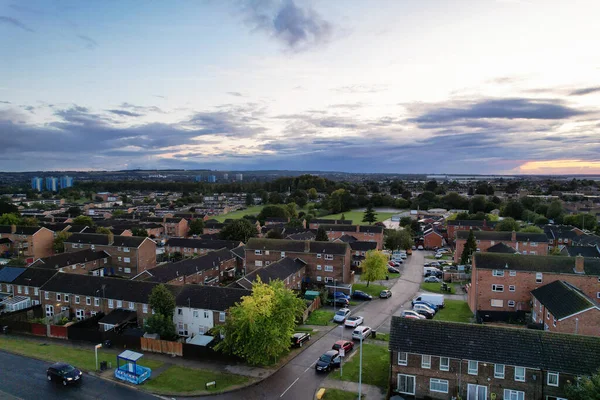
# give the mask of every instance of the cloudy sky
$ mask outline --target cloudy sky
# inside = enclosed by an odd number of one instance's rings
[[[59,1],[0,0],[0,171],[153,168],[278,169],[414,173],[600,173],[600,54],[598,50],[600,1],[556,0],[372,0],[335,0]]]

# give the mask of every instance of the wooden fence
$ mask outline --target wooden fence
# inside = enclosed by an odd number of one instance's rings
[[[181,342],[175,342],[145,338],[141,337],[141,347],[143,351],[165,354],[180,356],[184,355],[183,354],[183,347]]]

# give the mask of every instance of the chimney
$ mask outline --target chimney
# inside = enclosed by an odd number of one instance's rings
[[[516,233],[513,229],[511,236],[511,240],[512,242],[516,242],[517,241],[516,237]]]
[[[112,245],[114,242],[114,234],[111,232],[110,232],[107,234],[108,238],[108,245]]]
[[[305,248],[304,252],[306,253],[310,252],[310,241],[305,241]]]
[[[577,274],[584,274],[584,257],[579,254],[575,257],[575,265],[574,272]]]

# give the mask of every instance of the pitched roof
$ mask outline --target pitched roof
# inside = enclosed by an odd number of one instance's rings
[[[37,226],[33,227],[27,226],[16,226],[16,229],[15,234],[26,235],[33,235],[39,231],[41,229],[48,229],[46,228]]]
[[[349,242],[350,247],[352,251],[365,251],[374,250],[378,247],[376,242],[360,241]]]
[[[10,225],[0,225],[0,234],[8,234],[12,233],[12,230]]]
[[[560,320],[580,312],[597,306],[592,300],[577,288],[564,281],[555,281],[536,289],[531,292],[534,297],[549,310],[557,320]]]
[[[40,287],[53,277],[57,272],[56,270],[41,268],[28,267],[27,269],[16,278],[14,279],[13,283],[17,285],[29,286],[34,287]]]
[[[584,234],[586,235],[581,235],[574,238],[573,237],[573,242],[578,244],[581,245],[589,245],[600,246],[600,236],[596,235],[592,235]]]
[[[113,246],[125,247],[138,248],[145,240],[149,240],[151,242],[155,243],[146,237],[134,236],[125,236],[115,235],[113,241]]]
[[[501,242],[492,246],[487,249],[487,252],[496,253],[512,254],[516,253],[516,250],[510,246],[507,245]]]
[[[75,233],[66,238],[64,243],[79,243],[99,245],[109,245],[109,239],[108,235],[103,234],[87,233]]]
[[[352,225],[352,220],[346,220],[326,219],[313,219],[309,222],[315,224],[341,224]]]
[[[0,238],[0,244],[4,244],[13,243],[11,242],[13,241],[8,238]]]
[[[349,247],[347,243],[324,242],[316,241],[309,241],[309,252],[314,253],[321,253],[332,254],[345,255]]]
[[[392,316],[389,350],[467,360],[513,365],[579,375],[590,375],[597,370],[600,357],[600,337],[563,334],[543,331],[502,327],[485,325],[410,319]],[[451,342],[453,346],[447,346]]]
[[[221,287],[197,285],[184,285],[176,297],[176,305],[180,307],[187,307],[218,311],[225,311],[242,300],[242,297],[251,295],[251,291],[237,288]]]
[[[574,227],[569,225],[546,225],[542,228],[546,234],[548,238],[555,239],[573,239],[578,236],[576,232]]]
[[[243,260],[245,259],[245,246],[240,246],[231,250],[231,253],[235,256]]]
[[[548,273],[557,273],[574,274],[576,257],[552,256],[524,255],[512,254],[486,253],[475,253],[474,257],[476,268],[481,269],[504,269]],[[584,274],[600,276],[600,259],[594,259],[584,258]]]
[[[246,275],[243,279],[251,282],[255,282],[259,276],[261,281],[267,283],[273,280],[283,280],[299,271],[307,265],[302,259],[286,257],[265,267],[261,268]]]
[[[345,243],[306,241],[302,241],[279,239],[255,238],[251,238],[246,245],[246,250],[263,250],[284,251],[300,253],[322,253],[344,255],[348,249],[348,245]]]
[[[498,223],[496,221],[474,220],[448,220],[447,223],[448,226],[462,226],[481,227],[486,226],[492,228]]]
[[[600,258],[600,251],[596,247],[588,246],[564,246],[563,251],[567,253],[567,255],[574,257],[575,256],[580,255],[587,258]]]
[[[119,308],[111,311],[110,313],[106,315],[97,322],[99,323],[111,325],[116,325],[120,323],[130,321],[128,320],[133,320],[137,318],[137,313],[131,310],[127,310]]]
[[[290,234],[284,239],[293,240],[302,240],[300,241],[307,240],[313,240],[316,238],[316,234],[311,231],[302,231],[304,232],[293,233],[295,234]]]
[[[350,243],[358,241],[358,239],[357,238],[353,236],[348,234],[345,234],[336,240],[342,241],[340,242]]]
[[[26,268],[6,266],[0,270],[0,282],[12,283],[16,278],[26,270]]]
[[[383,233],[385,227],[373,225],[360,225],[359,228],[359,232],[368,233]]]
[[[111,256],[104,251],[88,249],[77,251],[78,252],[67,252],[48,257],[37,259],[32,265],[38,268],[49,268],[54,269],[101,259],[109,257]]]
[[[181,277],[187,276],[219,266],[221,262],[232,259],[234,256],[228,249],[222,249],[218,251],[212,251],[199,257],[187,259],[178,262],[163,264],[146,271],[152,277],[145,279],[149,281],[165,283]]]
[[[172,247],[198,248],[199,249],[217,249],[226,248],[231,250],[238,247],[241,243],[240,241],[222,240],[193,239],[182,238],[171,238],[167,240],[166,245]]]
[[[355,225],[330,224],[320,224],[319,227],[322,228],[327,231],[334,231],[353,232],[357,232],[357,226]]]
[[[477,240],[487,240],[510,241],[512,240],[512,232],[508,232],[488,231],[473,231],[474,235]],[[543,243],[548,242],[548,238],[545,233],[536,233],[520,232],[516,232],[516,237],[517,241],[522,242],[527,242],[527,241]],[[469,231],[457,231],[456,234],[457,239],[467,239],[469,235]]]

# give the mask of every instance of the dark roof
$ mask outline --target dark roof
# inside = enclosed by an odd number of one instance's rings
[[[176,298],[176,305],[182,307],[187,307],[210,310],[221,311],[225,311],[242,300],[242,297],[251,295],[251,291],[237,288],[221,287],[197,285],[184,285]]]
[[[316,234],[311,231],[305,231],[301,232],[292,234],[290,234],[284,239],[293,240],[302,240],[300,241],[309,240],[313,240],[316,238]]]
[[[338,240],[346,243],[350,243],[358,241],[358,239],[351,235],[345,234],[336,240]]]
[[[480,227],[484,227],[484,226],[492,228],[498,223],[496,221],[474,220],[448,220],[446,225],[453,226],[463,226]]]
[[[149,296],[152,290],[157,284],[152,282],[136,281],[116,278],[64,273],[56,273],[47,283],[42,286],[42,290],[88,296],[99,297],[104,297],[110,299],[130,301],[147,304]],[[166,285],[175,295],[179,291],[178,287]]]
[[[574,231],[575,227],[568,225],[546,225],[542,227],[548,238],[555,239],[574,239],[578,236],[575,230]]]
[[[16,229],[15,234],[26,235],[32,235],[36,233],[41,229],[44,227],[42,227],[37,226],[33,227],[27,226],[17,226]]]
[[[144,217],[140,219],[141,221],[150,222],[157,222],[162,223],[163,221],[163,217]]]
[[[579,375],[590,375],[597,370],[600,358],[600,337],[564,334],[534,330],[502,327],[485,325],[410,319],[392,316],[389,350],[467,360],[513,365]]]
[[[218,251],[212,251],[199,257],[187,259],[177,262],[164,264],[146,271],[146,272],[153,276],[145,280],[165,283],[181,277],[192,275],[202,271],[210,269],[219,266],[221,262],[232,259],[234,256],[228,249],[222,249]]]
[[[65,223],[59,223],[56,222],[52,223],[40,223],[39,225],[48,229],[54,232],[57,232],[65,230],[69,228],[71,228],[71,224]]]
[[[503,254],[486,252],[484,253],[475,253],[474,257],[476,268],[483,269],[504,269],[548,273],[559,273],[574,274],[576,257],[552,256],[522,255],[516,254]],[[594,259],[584,258],[584,274],[600,276],[600,259]]]
[[[487,252],[496,253],[512,254],[516,253],[516,250],[510,246],[507,245],[501,242],[490,247],[486,250]]]
[[[14,280],[26,270],[26,268],[6,266],[0,270],[0,282],[12,283]]]
[[[2,244],[13,243],[11,242],[13,241],[8,238],[0,238],[0,244]]]
[[[35,287],[40,287],[53,277],[58,271],[55,270],[40,268],[29,267],[13,281],[14,284],[19,285]]]
[[[193,239],[178,238],[171,238],[167,240],[166,245],[172,247],[198,248],[199,249],[219,249],[223,248],[232,249],[236,248],[240,245],[241,241],[221,240]]]
[[[36,268],[49,268],[54,269],[87,262],[110,257],[110,255],[104,251],[99,251],[90,249],[87,249],[75,252],[68,252],[52,256],[39,259],[34,262]]]
[[[350,242],[349,244],[352,251],[364,251],[375,250],[377,247],[377,243],[375,242],[361,241],[356,241],[354,242]]]
[[[243,260],[245,259],[245,246],[240,246],[233,249],[232,248],[231,253]]]
[[[87,233],[74,233],[68,237],[65,241],[65,243],[79,243],[99,245],[109,245],[109,239],[108,235],[103,234]]]
[[[597,305],[577,288],[564,281],[555,281],[536,289],[531,292],[534,297],[549,310],[558,321],[564,318],[596,306]]]
[[[313,219],[309,222],[315,224],[341,224],[352,225],[352,220],[345,220],[325,219]]]
[[[11,226],[9,225],[0,225],[0,233],[8,234],[12,233]]]
[[[345,243],[326,242],[306,241],[302,241],[279,239],[251,238],[246,245],[246,250],[263,250],[284,251],[300,253],[323,253],[344,255],[349,246]]]
[[[153,241],[146,237],[132,236],[123,236],[115,235],[114,237],[113,246],[126,247],[137,248],[146,240]]]
[[[267,219],[266,217],[266,222],[273,222],[282,223],[286,223],[288,222],[288,218],[282,218],[272,217],[268,217]]]
[[[563,248],[563,252],[570,256],[575,256],[580,255],[587,258],[600,258],[600,253],[596,247],[588,246],[566,246]]]
[[[510,241],[512,240],[512,232],[508,232],[488,231],[473,231],[474,235],[477,240],[487,240]],[[548,242],[548,238],[545,233],[538,233],[516,232],[516,237],[517,241],[522,242],[527,242],[527,241],[544,243]],[[456,234],[457,239],[467,239],[469,235],[469,231],[457,231]]]
[[[357,226],[355,225],[351,225],[331,224],[320,224],[319,228],[322,228],[327,231],[336,231],[353,232],[357,232]]]
[[[573,243],[575,243],[579,245],[585,245],[589,246],[591,245],[596,246],[600,246],[600,236],[596,235],[592,235],[584,234],[586,235],[581,235],[574,238],[573,239]]]
[[[204,228],[207,229],[220,229],[224,228],[227,224],[219,222],[206,221],[204,224]]]
[[[309,242],[310,248],[310,253],[321,253],[332,254],[345,255],[349,247],[347,243],[324,242],[316,241]]]
[[[105,316],[98,321],[98,323],[112,325],[117,325],[128,321],[137,319],[137,314],[135,311],[122,309],[115,309]]]
[[[359,228],[359,232],[372,233],[383,233],[384,229],[382,226],[368,225],[360,225]]]
[[[293,259],[289,257],[285,257],[278,261],[258,270],[246,275],[242,280],[244,279],[251,282],[255,282],[259,276],[263,283],[268,283],[273,280],[283,280],[299,271],[306,266],[305,262],[298,258]]]

